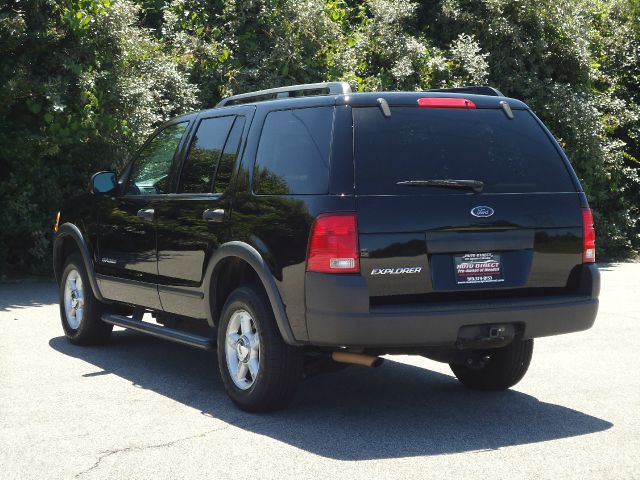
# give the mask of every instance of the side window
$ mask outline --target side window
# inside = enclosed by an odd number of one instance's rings
[[[272,112],[267,115],[260,138],[254,171],[253,189],[256,194],[324,194],[328,192],[329,167],[329,157],[332,131],[333,107],[316,107]]]
[[[222,193],[226,191],[229,185],[238,153],[245,123],[245,118],[241,116],[237,116],[224,148],[222,156],[220,160],[213,191],[216,193]]]
[[[175,154],[181,139],[188,125],[188,121],[168,126],[153,137],[140,153],[133,166],[127,191],[128,195],[162,194],[170,192],[169,175]]]
[[[231,116],[202,119],[194,136],[181,176],[181,193],[210,193],[222,151],[235,117]]]

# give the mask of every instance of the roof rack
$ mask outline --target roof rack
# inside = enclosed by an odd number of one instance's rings
[[[440,89],[436,89],[426,90],[429,92],[439,92],[460,93],[464,93],[481,95],[496,96],[504,96],[499,90],[493,87],[487,86],[463,86],[465,87],[448,88]]]
[[[351,88],[347,82],[325,82],[321,83],[305,84],[274,88],[235,95],[222,99],[215,107],[220,107],[232,104],[241,103],[247,103],[251,101],[263,101],[282,98],[286,98],[290,97],[292,93],[299,92],[306,92],[318,90],[327,91],[321,95],[347,94],[351,93]]]

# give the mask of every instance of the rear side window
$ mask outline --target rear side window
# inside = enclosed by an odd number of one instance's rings
[[[379,108],[353,108],[356,193],[376,195],[385,194],[407,195],[441,193],[466,193],[470,191],[430,187],[400,186],[397,182],[412,180],[464,179],[484,181],[483,193],[554,192],[571,192],[576,190],[559,152],[529,111],[514,111],[515,118],[511,121],[499,109],[426,109],[414,107],[395,107],[390,118],[383,117]]]
[[[204,119],[200,122],[192,142],[181,176],[181,193],[211,193],[213,182],[224,145],[235,118],[234,116],[221,117]]]
[[[256,194],[328,194],[329,162],[334,107],[318,107],[270,112],[266,117],[259,144],[254,171],[253,189]]]

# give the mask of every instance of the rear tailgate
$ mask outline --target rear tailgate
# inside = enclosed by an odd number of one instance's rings
[[[581,197],[568,166],[550,138],[528,110],[514,110],[512,120],[499,108],[467,109],[392,107],[390,118],[374,107],[353,108],[354,127],[355,180],[362,276],[367,280],[371,304],[377,304],[485,298],[490,297],[566,294],[571,271],[582,262],[582,236]],[[402,181],[443,179],[479,180],[485,184],[480,194],[471,189],[398,185]]]

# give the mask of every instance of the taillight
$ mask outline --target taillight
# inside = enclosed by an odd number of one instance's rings
[[[323,214],[318,216],[312,226],[307,261],[307,271],[331,273],[352,273],[359,272],[359,262],[357,228],[357,222],[355,213],[338,213],[336,214]]]
[[[595,262],[595,232],[592,211],[588,208],[582,208],[583,232],[583,256],[582,261],[585,263]]]
[[[477,107],[471,100],[463,98],[434,97],[433,97],[426,98],[418,98],[418,107],[437,108],[458,108],[473,109]]]

